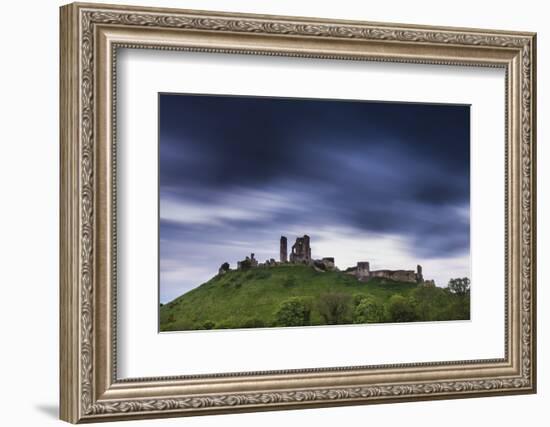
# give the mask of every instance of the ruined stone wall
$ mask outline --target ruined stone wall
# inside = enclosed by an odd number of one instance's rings
[[[390,280],[404,282],[413,283],[417,283],[417,273],[413,270],[379,270],[375,271],[371,271],[371,277],[385,278]]]
[[[353,275],[362,281],[367,281],[373,278],[380,278],[409,283],[421,283],[424,281],[422,273],[422,266],[418,265],[416,271],[410,270],[379,270],[371,271],[369,262],[362,261],[364,262],[358,262],[356,266],[346,270],[346,274]]]
[[[238,270],[242,270],[250,268],[254,268],[258,267],[258,262],[255,258],[255,254],[251,253],[250,257],[248,256],[243,260],[237,262],[237,268]]]
[[[334,269],[335,267],[335,262],[334,257],[323,257],[322,260],[321,260],[328,270],[329,269]]]
[[[333,257],[323,257],[325,258],[313,260],[312,262],[313,267],[318,271],[332,271],[337,270]]]

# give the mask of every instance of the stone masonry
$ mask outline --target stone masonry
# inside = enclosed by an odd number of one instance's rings
[[[305,236],[296,238],[296,243],[292,246],[292,250],[290,256],[290,263],[300,263],[309,264],[311,261],[311,256],[310,237],[307,235],[303,235]]]
[[[287,239],[285,236],[281,236],[280,239],[280,261],[281,263],[285,263],[288,262],[287,251]]]
[[[297,237],[295,242],[292,246],[290,256],[288,256],[287,239],[284,235],[280,237],[279,247],[280,251],[279,256],[279,262],[272,258],[260,263],[256,260],[254,252],[237,263],[237,270],[243,270],[254,268],[266,268],[288,263],[293,264],[302,264],[309,265],[317,271],[322,272],[334,270],[339,271],[336,265],[333,257],[324,257],[320,259],[313,259],[311,253],[310,237],[307,234],[301,237]],[[379,278],[408,283],[417,283],[434,284],[433,280],[424,280],[421,265],[417,265],[416,270],[371,270],[369,261],[359,261],[356,265],[345,270],[345,273],[356,277],[358,280],[366,282],[374,278]],[[229,263],[223,263],[217,274],[224,274],[230,270]]]
[[[423,283],[424,281],[422,273],[422,266],[417,265],[417,271],[411,270],[377,270],[371,271],[369,262],[358,262],[356,266],[346,270],[346,273],[354,276],[363,281],[367,281],[373,278],[381,278],[396,281],[411,283]]]

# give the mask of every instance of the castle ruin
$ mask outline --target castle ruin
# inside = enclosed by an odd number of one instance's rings
[[[305,264],[309,264],[311,261],[311,256],[310,237],[307,235],[303,235],[305,236],[296,238],[296,243],[292,246],[292,250],[290,256],[290,262],[296,264],[300,263]]]
[[[272,258],[261,263],[256,260],[254,252],[237,263],[237,270],[244,270],[252,268],[263,268],[276,266],[286,264],[301,264],[308,265],[320,272],[331,271],[340,271],[336,266],[334,257],[324,257],[320,259],[313,259],[311,253],[310,237],[307,235],[297,238],[291,249],[290,255],[288,255],[287,242],[286,236],[281,236],[279,244],[279,262]],[[345,270],[344,273],[355,277],[361,281],[366,282],[374,278],[380,278],[395,281],[409,283],[421,283],[434,284],[433,280],[424,280],[421,265],[417,265],[416,270],[371,270],[369,261],[359,261],[356,265]],[[230,270],[230,265],[226,262],[220,268],[218,274],[224,274]]]
[[[287,254],[287,239],[285,236],[281,236],[280,241],[280,261],[281,263],[285,263],[288,261]]]
[[[424,279],[422,273],[422,265],[417,265],[416,271],[412,270],[378,270],[370,271],[370,262],[358,262],[355,267],[348,268],[344,273],[355,276],[359,281],[367,281],[373,278],[381,278],[396,281],[410,283],[423,283]]]
[[[237,264],[237,268],[238,270],[258,267],[258,262],[255,258],[255,254],[251,253],[250,257],[248,256],[243,260],[238,262]]]

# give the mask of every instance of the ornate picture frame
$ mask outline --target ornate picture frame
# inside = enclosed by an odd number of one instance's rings
[[[61,151],[60,288],[60,418],[71,423],[299,408],[530,393],[536,392],[536,115],[536,35],[532,33],[360,22],[76,3],[61,7],[60,120]],[[506,140],[505,183],[506,188],[505,237],[505,327],[504,358],[495,359],[371,366],[349,366],[231,374],[223,373],[195,376],[122,379],[117,378],[116,291],[117,266],[116,201],[116,61],[118,48],[166,50],[404,63],[496,67],[505,69]]]

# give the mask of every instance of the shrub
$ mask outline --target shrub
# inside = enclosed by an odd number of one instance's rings
[[[462,297],[456,297],[456,298],[449,307],[450,317],[453,320],[470,320],[470,300],[469,296],[464,296]]]
[[[309,301],[304,298],[297,297],[293,297],[283,301],[275,314],[275,324],[278,326],[304,326],[310,324],[311,306]]]
[[[351,323],[352,317],[352,299],[350,295],[341,293],[326,293],[321,295],[320,294],[318,306],[319,312],[327,325]]]
[[[411,300],[415,309],[417,320],[429,321],[442,320],[450,320],[449,305],[453,296],[446,292],[442,288],[438,288],[430,284],[421,284],[411,292]]]
[[[353,323],[378,323],[384,321],[384,309],[383,305],[376,301],[373,297],[367,296],[363,296],[355,307],[353,315]]]
[[[401,295],[393,295],[388,301],[385,306],[386,315],[388,320],[392,322],[409,322],[417,320],[417,318],[413,304],[406,298]]]
[[[204,329],[209,330],[214,329],[215,325],[215,323],[214,322],[210,320],[206,320],[202,325]]]
[[[354,307],[356,307],[364,300],[369,298],[370,297],[364,294],[356,294],[354,295],[353,296],[353,303]]]

